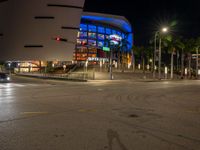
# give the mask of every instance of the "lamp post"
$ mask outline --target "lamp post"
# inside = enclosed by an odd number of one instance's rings
[[[18,73],[20,73],[20,63],[17,63],[18,69]]]
[[[159,79],[161,79],[161,52],[162,54],[161,49],[161,43],[162,45],[161,35],[159,38]],[[167,27],[163,27],[165,28],[162,28],[161,33],[165,33],[168,32],[168,28]]]
[[[199,72],[198,74],[199,70],[198,72],[199,68],[198,70],[199,62],[198,63],[199,55],[198,57],[199,53],[198,50],[199,52],[199,47],[197,47],[196,50],[196,56],[197,54],[196,59],[196,78],[198,79]]]
[[[109,63],[110,61],[109,66],[110,76],[110,80],[114,79],[113,78],[112,71],[112,54],[113,56],[112,51],[113,51],[111,47],[110,52],[110,59]]]
[[[158,71],[159,75],[159,79],[161,79],[161,41],[162,43],[161,38],[160,36],[159,41],[159,58],[158,67],[159,67]]]
[[[9,73],[11,76],[11,63],[10,62],[8,63],[9,69]]]
[[[157,37],[159,32],[158,30],[155,34],[154,41],[154,55],[153,68],[153,78],[155,78],[155,74],[156,70],[155,68],[156,62],[156,50],[157,46],[156,48],[157,44],[156,45]]]

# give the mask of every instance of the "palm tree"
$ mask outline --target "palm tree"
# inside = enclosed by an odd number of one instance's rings
[[[166,35],[168,36],[165,36],[163,40],[164,46],[168,48],[168,52],[171,53],[171,72],[170,70],[171,74],[170,78],[173,79],[174,64],[174,54],[176,50],[176,39],[175,41],[171,35]]]
[[[125,67],[126,66],[124,65],[128,63],[127,56],[128,47],[130,44],[128,40],[126,39],[122,39],[120,43],[119,41],[119,44],[118,44],[122,54],[122,58],[121,56],[122,60],[122,72],[124,72]],[[119,52],[118,53],[119,55]]]
[[[135,71],[136,57],[137,54],[138,56],[138,47],[137,47],[134,45],[133,44],[132,51],[132,63],[133,67],[132,65],[133,69],[134,73]]]
[[[154,48],[150,46],[145,48],[145,53],[147,61],[147,64],[149,64],[151,58],[151,61],[152,61],[154,49]],[[153,62],[151,62],[151,67],[151,71],[153,71]]]
[[[198,78],[198,72],[199,68],[198,70],[199,63],[199,59],[198,61],[199,58],[198,55],[199,55],[200,41],[200,37],[198,38],[197,39],[195,43],[196,45],[196,78]]]
[[[186,46],[185,50],[187,57],[188,62],[188,66],[189,76],[187,77],[191,78],[191,66],[192,54],[195,50],[195,40],[193,39],[188,39],[190,40],[186,40]]]
[[[185,46],[184,42],[180,39],[182,38],[178,38],[176,41],[177,46],[180,50],[181,48],[181,78],[183,78],[184,68],[184,52]],[[178,59],[178,51],[177,53],[177,61]],[[178,72],[178,68],[177,66],[177,70]],[[177,63],[178,65],[178,60]]]

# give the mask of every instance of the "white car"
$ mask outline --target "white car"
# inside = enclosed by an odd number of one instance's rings
[[[0,73],[0,82],[9,82],[11,79],[9,75],[5,73]]]

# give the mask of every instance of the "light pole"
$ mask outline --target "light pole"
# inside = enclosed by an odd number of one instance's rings
[[[162,45],[161,34],[159,37],[159,79],[161,79],[161,52],[162,54],[161,49],[161,43]],[[162,28],[161,33],[165,33],[168,32],[168,28],[167,27],[163,27],[165,28]]]
[[[109,66],[110,76],[110,80],[114,79],[113,78],[112,71],[112,48],[110,48],[110,59],[109,63],[110,61]]]
[[[11,76],[11,70],[10,66],[11,68],[11,63],[10,62],[8,63],[9,69],[9,73]]]
[[[196,55],[197,53],[196,60],[196,77],[198,80],[198,75],[199,75],[198,73],[199,71],[198,72],[199,68],[198,70],[199,62],[198,63],[199,55],[198,57],[199,53],[198,50],[199,52],[199,47],[197,47],[196,50]]]
[[[159,31],[156,31],[154,39],[154,55],[153,68],[153,78],[155,78],[155,74],[156,70],[155,71],[156,59],[156,53],[157,43],[156,45],[157,38]]]
[[[20,63],[17,63],[18,69],[18,73],[20,73]]]
[[[159,75],[159,79],[161,79],[161,41],[162,43],[161,38],[160,36],[159,41],[159,58],[158,67],[159,67],[158,71]]]

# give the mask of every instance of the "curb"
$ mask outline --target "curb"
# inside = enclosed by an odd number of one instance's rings
[[[79,79],[70,79],[66,78],[52,77],[39,76],[29,75],[15,74],[18,76],[26,77],[31,78],[43,79],[46,80],[44,79],[51,80],[58,80],[67,81],[82,82],[86,82],[89,80]]]

